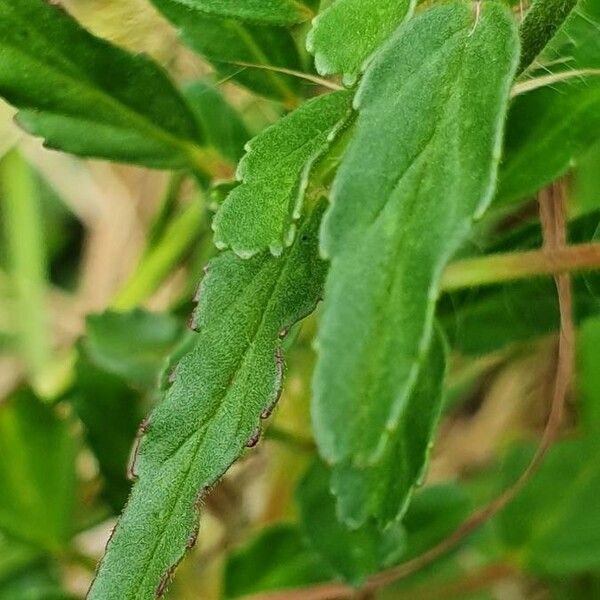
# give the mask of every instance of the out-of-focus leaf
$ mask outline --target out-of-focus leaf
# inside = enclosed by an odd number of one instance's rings
[[[75,444],[68,422],[58,417],[53,408],[43,405],[31,392],[22,391],[0,406],[0,513],[0,530],[13,537],[45,550],[58,551],[69,541],[73,531],[73,505],[75,493]]]
[[[323,463],[317,460],[312,465],[298,487],[296,495],[300,510],[301,528],[305,537],[310,545],[335,572],[354,585],[359,585],[368,576],[392,564],[399,559],[405,549],[404,529],[397,521],[383,530],[379,529],[374,519],[371,519],[358,528],[352,529],[339,520],[336,514],[336,500],[330,491],[331,472]]]
[[[195,114],[200,128],[204,133],[205,143],[217,149],[221,154],[236,164],[244,153],[244,146],[250,135],[240,116],[226,100],[214,85],[203,81],[197,81],[185,88],[184,94]]]
[[[44,138],[46,145],[82,156],[92,156],[163,168],[204,167],[208,158],[198,145],[202,140],[197,124],[187,105],[161,68],[143,55],[133,55],[93,36],[81,27],[61,8],[43,0],[0,0],[0,94],[19,109],[17,117],[20,124],[31,133]]]
[[[600,317],[596,316],[585,321],[579,331],[576,347],[578,352],[578,375],[577,379],[581,414],[584,427],[589,431],[597,433],[600,429]]]
[[[117,376],[134,385],[150,390],[155,387],[165,359],[179,342],[184,332],[184,328],[178,319],[166,313],[152,313],[139,309],[127,313],[111,312],[88,316],[86,322],[86,334],[82,340],[81,344],[90,361],[102,369]]]
[[[297,105],[300,88],[300,84],[297,78],[268,69],[269,66],[294,70],[301,70],[302,66],[297,47],[293,38],[287,30],[277,27],[262,26],[243,23],[232,19],[224,19],[193,10],[172,0],[152,0],[158,10],[175,25],[183,42],[211,62],[224,79],[233,79],[257,93],[293,106]],[[240,63],[260,65],[267,68],[253,68],[239,65]]]
[[[173,5],[182,7],[191,12],[193,11],[220,17],[239,19],[245,21],[275,25],[293,25],[310,19],[313,14],[307,3],[297,0],[160,0],[160,3]],[[159,0],[153,0],[158,5]]]
[[[131,484],[127,476],[127,467],[144,409],[140,392],[135,389],[154,390],[164,367],[166,358],[179,344],[186,330],[175,317],[162,313],[150,313],[138,309],[128,313],[106,313],[88,316],[86,334],[79,343],[80,354],[76,369],[76,381],[70,400],[84,425],[87,439],[98,461],[105,483],[103,494],[115,511],[121,511],[129,493]]]
[[[62,591],[58,580],[57,571],[47,558],[43,556],[37,551],[0,536],[0,599],[5,600],[74,600],[74,597]]]
[[[322,235],[323,250],[332,259],[318,344],[319,358],[314,384],[313,422],[322,455],[331,463],[352,462],[359,468],[377,462],[398,432],[432,335],[434,310],[442,270],[469,232],[473,218],[485,210],[493,192],[505,111],[517,58],[517,33],[512,16],[498,2],[483,3],[477,20],[470,4],[456,3],[434,7],[404,24],[371,64],[361,84],[355,104],[359,111],[356,133],[344,157],[332,191],[332,206],[325,220]],[[489,65],[483,74],[482,61]]]
[[[88,443],[98,461],[100,471],[104,479],[103,496],[117,514],[126,502],[132,484],[127,477],[127,467],[137,431],[143,416],[139,393],[134,390],[120,378],[95,366],[82,349],[82,355],[77,362],[75,385],[68,399],[84,426],[84,432]]]
[[[302,587],[331,580],[334,575],[330,569],[314,551],[307,547],[297,526],[289,524],[275,526],[262,532],[246,546],[230,555],[225,568],[225,598],[231,599],[273,590]]]
[[[318,230],[323,210],[322,204],[316,208],[299,233],[296,243],[281,258],[274,258],[268,252],[243,261],[231,253],[223,254],[212,261],[199,293],[199,304],[194,317],[199,333],[196,344],[177,366],[173,375],[173,384],[146,424],[145,432],[135,453],[132,470],[139,478],[133,489],[127,507],[116,528],[89,594],[89,600],[121,600],[127,597],[159,597],[164,593],[175,566],[194,542],[198,516],[198,501],[243,452],[245,447],[256,445],[260,431],[260,419],[270,413],[279,395],[283,373],[281,336],[289,327],[312,311],[322,292],[325,265],[318,256]]]
[[[237,178],[243,183],[232,190],[221,206],[213,222],[215,234],[215,244],[220,248],[230,248],[241,257],[246,258],[268,248],[276,257],[293,242],[296,231],[295,223],[301,215],[306,188],[311,170],[315,162],[328,148],[331,140],[343,125],[350,113],[352,96],[347,92],[335,92],[311,100],[251,140],[246,147],[248,152],[238,165]]]
[[[560,82],[555,82],[517,97],[512,104],[508,119],[503,164],[500,172],[499,187],[496,202],[507,203],[526,198],[565,173],[600,137],[600,76],[584,73],[579,76]],[[575,70],[600,69],[600,37],[597,32],[600,25],[600,4],[594,0],[582,0],[540,58],[545,67],[531,76],[547,76]]]
[[[358,466],[350,461],[344,461],[334,466],[331,486],[338,499],[338,509],[344,521],[355,527],[373,519],[382,527],[396,521],[407,508],[413,492],[424,476],[431,444],[442,408],[443,388],[446,372],[446,347],[441,334],[438,330],[434,335],[431,347],[420,371],[418,379],[407,402],[397,429],[378,461],[373,464]]]
[[[498,521],[499,531],[503,541],[519,563],[528,571],[559,576],[570,575],[600,569],[600,507],[598,500],[600,493],[600,449],[596,439],[590,438],[561,443],[552,449],[540,470],[519,495],[500,515]],[[512,483],[524,469],[531,456],[531,452],[522,449],[511,456],[507,462],[505,473],[506,482]]]
[[[412,12],[416,0],[337,0],[313,20],[313,27],[307,38],[307,49],[314,55],[316,69],[322,75],[344,74],[344,83],[351,85],[376,50],[385,42],[392,33]]]

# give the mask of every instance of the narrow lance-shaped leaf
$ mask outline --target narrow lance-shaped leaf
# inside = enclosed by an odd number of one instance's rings
[[[234,80],[257,93],[282,102],[289,106],[296,106],[300,92],[300,82],[297,78],[266,68],[254,68],[243,66],[247,64],[296,70],[302,70],[302,63],[295,42],[289,31],[281,27],[256,25],[211,15],[173,0],[151,0],[157,9],[177,28],[182,42],[201,55],[213,65],[221,77]]]
[[[415,0],[336,0],[333,4],[317,16],[313,22],[313,27],[307,38],[307,48],[315,57],[315,65],[318,72],[322,75],[344,74],[344,83],[351,85],[373,54],[402,22],[411,15],[415,4]]]
[[[260,134],[247,144],[247,153],[238,165],[237,178],[243,182],[230,193],[214,219],[215,243],[220,248],[230,247],[236,254],[246,258],[268,248],[277,256],[292,243],[295,233],[295,223],[301,214],[303,197],[311,169],[315,162],[327,149],[330,143],[345,122],[350,112],[352,96],[347,92],[336,92],[310,101]]]
[[[435,333],[426,359],[421,369],[414,389],[407,402],[395,433],[380,459],[374,464],[367,467],[357,467],[348,461],[339,464],[334,468],[332,476],[332,488],[338,499],[338,511],[342,519],[353,527],[360,527],[370,519],[376,520],[381,527],[385,527],[403,515],[416,488],[424,476],[430,449],[442,408],[444,383],[446,374],[446,361],[447,349],[439,327]]]
[[[210,168],[212,156],[197,146],[202,140],[202,135],[190,110],[162,69],[145,56],[131,54],[92,35],[82,28],[61,8],[43,0],[0,0],[0,94],[19,109],[17,121],[32,134],[43,137],[47,146],[83,156],[92,156],[140,164],[152,167],[177,168],[193,165],[202,169]]]
[[[313,15],[312,9],[300,0],[161,0],[175,5],[179,5],[187,9],[202,12],[206,14],[229,18],[239,19],[244,21],[276,25],[293,25],[310,19]]]
[[[519,72],[527,68],[542,51],[569,15],[576,4],[578,0],[535,0],[529,9],[520,27],[520,34],[522,42],[522,49]]]
[[[244,262],[229,252],[213,260],[200,290],[199,305],[195,314],[199,334],[195,347],[179,363],[173,375],[174,383],[147,423],[132,468],[138,479],[124,513],[109,544],[97,577],[89,593],[89,600],[121,600],[154,598],[162,595],[175,566],[195,540],[198,504],[203,495],[244,451],[258,441],[260,418],[268,415],[279,395],[283,372],[281,338],[291,325],[312,311],[321,293],[325,265],[318,256],[318,228],[323,208],[319,205],[300,231],[297,242],[280,259],[264,253]]]
[[[493,194],[508,96],[518,57],[518,37],[511,14],[497,2],[485,2],[480,5],[457,3],[434,7],[403,25],[372,63],[361,84],[355,104],[359,112],[356,134],[343,160],[332,190],[332,206],[323,224],[322,245],[331,262],[319,340],[319,357],[314,384],[313,421],[321,452],[330,463],[350,462],[363,466],[380,460],[391,440],[402,432],[399,428],[431,338],[434,308],[444,267],[469,232],[474,217],[485,210]]]

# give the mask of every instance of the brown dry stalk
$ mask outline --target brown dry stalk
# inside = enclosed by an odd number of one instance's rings
[[[449,536],[423,554],[407,562],[372,576],[359,591],[343,583],[332,582],[300,589],[254,595],[251,600],[336,600],[356,598],[358,594],[368,593],[396,582],[426,567],[451,550],[510,503],[539,469],[547,452],[558,437],[567,395],[572,381],[575,358],[572,290],[570,273],[562,273],[555,276],[560,308],[560,329],[556,373],[550,413],[540,444],[531,462],[515,483],[498,497],[472,515]],[[566,246],[566,219],[565,215],[566,193],[563,181],[551,185],[540,193],[539,202],[544,242],[544,250],[548,252],[558,252]]]

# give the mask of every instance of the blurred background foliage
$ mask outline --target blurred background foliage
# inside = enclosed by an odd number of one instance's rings
[[[209,219],[220,192],[184,173],[175,174],[70,157],[47,150],[12,124],[13,110],[0,104],[0,600],[82,599],[128,492],[127,464],[141,420],[160,396],[158,382],[169,377],[169,356],[181,354],[191,336],[186,324],[194,291],[213,250]],[[178,572],[168,597],[181,600],[242,597],[250,594],[342,578],[352,581],[386,566],[418,555],[448,535],[471,511],[514,481],[523,468],[548,417],[559,316],[554,284],[549,278],[445,295],[439,313],[454,350],[445,411],[428,476],[398,531],[343,530],[333,516],[333,506],[311,438],[308,410],[310,378],[314,361],[312,342],[317,316],[302,324],[289,350],[285,393],[260,446],[237,463],[207,499],[198,544]],[[545,599],[580,600],[600,597],[600,278],[589,275],[576,277],[577,374],[561,442],[554,447],[540,472],[505,511],[446,557],[380,594],[382,598]],[[87,28],[121,46],[149,53],[188,87],[188,98],[200,108],[210,140],[233,163],[243,154],[244,142],[316,89],[315,85],[290,76],[231,66],[200,47],[203,37],[187,30],[181,37],[205,56],[205,61],[178,42],[174,29],[144,0],[70,0],[64,4]],[[542,238],[532,202],[499,206],[480,224],[464,254],[539,247]],[[596,240],[600,218],[600,143],[591,143],[568,174],[571,241]],[[307,56],[286,30],[254,32],[269,39],[270,64],[310,71]],[[217,22],[205,24],[204,34],[219,38]]]

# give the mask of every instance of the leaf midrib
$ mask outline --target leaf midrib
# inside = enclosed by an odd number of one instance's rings
[[[183,489],[187,483],[193,466],[196,462],[202,443],[202,436],[198,434],[209,425],[209,421],[214,419],[224,405],[224,400],[234,385],[237,376],[248,359],[251,347],[255,345],[257,337],[263,326],[275,297],[275,293],[286,271],[287,262],[291,257],[291,253],[286,260],[281,261],[282,265],[270,291],[268,300],[253,335],[249,339],[245,349],[242,353],[240,359],[236,365],[229,385],[217,399],[217,403],[213,411],[204,419],[204,423],[182,442],[173,454],[175,455],[194,435],[198,435],[198,442],[192,454],[189,465],[184,474],[179,489]],[[179,497],[175,494],[169,510],[169,514],[166,523],[156,541],[152,552],[147,562],[147,568],[142,572],[142,576],[137,589],[133,593],[141,600],[146,600],[138,596],[148,575],[150,565],[152,564],[159,546],[164,537],[173,516]]]

